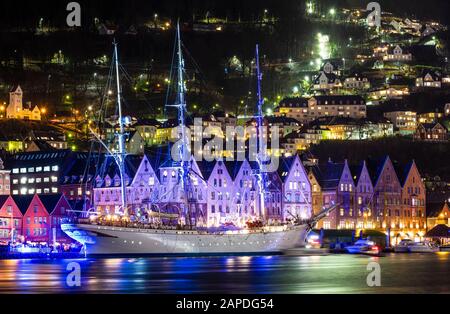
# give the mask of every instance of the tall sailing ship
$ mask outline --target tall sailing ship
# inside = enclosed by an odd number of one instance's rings
[[[166,212],[159,207],[157,200],[150,201],[151,205],[146,211],[145,216],[155,218],[160,223],[154,224],[155,219],[142,219],[138,221],[131,219],[134,215],[127,201],[126,174],[125,119],[122,115],[122,99],[120,83],[118,47],[114,42],[114,63],[117,92],[118,131],[116,135],[118,150],[114,153],[103,141],[102,144],[117,165],[120,176],[120,196],[121,206],[119,215],[115,214],[112,220],[110,215],[106,218],[104,213],[90,212],[91,217],[62,225],[62,230],[73,239],[83,244],[87,255],[147,255],[156,254],[160,255],[215,254],[252,254],[277,253],[303,244],[308,234],[319,220],[335,207],[323,209],[321,213],[313,217],[304,218],[296,217],[285,224],[272,224],[264,217],[266,212],[265,206],[268,175],[265,171],[265,162],[263,156],[258,156],[252,175],[257,186],[258,199],[254,201],[258,207],[256,211],[261,214],[261,221],[252,225],[238,227],[208,228],[197,223],[196,212],[191,212],[191,202],[196,202],[189,197],[193,185],[204,179],[193,167],[193,163],[184,157],[191,152],[188,152],[185,134],[181,134],[181,143],[178,147],[179,161],[169,160],[170,168],[177,179],[174,187],[184,194],[182,206],[178,214]],[[183,130],[186,123],[186,103],[185,98],[186,90],[184,78],[184,62],[179,24],[176,31],[177,77],[177,99],[175,105],[170,106],[177,109],[179,130]],[[262,75],[260,74],[258,45],[256,49],[257,103],[256,119],[257,123],[258,149],[263,152],[263,122],[261,84]],[[177,220],[177,228],[163,222]],[[101,136],[95,136],[101,143]]]

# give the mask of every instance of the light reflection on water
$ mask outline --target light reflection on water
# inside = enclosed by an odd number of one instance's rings
[[[450,254],[440,254],[391,255],[379,258],[375,257],[342,255],[290,257],[278,256],[255,256],[184,258],[138,258],[130,259],[124,258],[64,260],[0,260],[0,292],[43,293],[77,292],[118,293],[301,293],[357,293],[410,292],[450,292]],[[379,262],[382,270],[382,288],[370,288],[366,286],[367,264],[372,261]],[[81,265],[81,287],[73,289],[66,286],[67,264],[75,261]]]

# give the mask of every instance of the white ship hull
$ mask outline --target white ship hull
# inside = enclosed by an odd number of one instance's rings
[[[113,227],[84,224],[66,224],[61,226],[64,232],[73,239],[85,245],[87,255],[180,255],[251,254],[278,253],[304,244],[310,229],[308,225],[294,226],[281,231],[253,232],[246,233],[220,234],[203,233],[195,231],[160,230]]]

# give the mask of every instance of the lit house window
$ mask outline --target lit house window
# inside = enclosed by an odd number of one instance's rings
[[[55,165],[57,166],[52,166],[52,171],[58,171],[59,170],[59,166]]]

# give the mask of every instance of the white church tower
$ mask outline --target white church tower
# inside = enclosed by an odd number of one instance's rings
[[[10,98],[9,105],[7,108],[7,118],[11,119],[15,119],[18,118],[18,114],[22,111],[23,107],[23,102],[22,104],[23,98],[23,92],[20,86],[16,85],[10,92]]]
[[[10,92],[10,99],[9,104],[6,110],[7,118],[10,119],[38,120],[41,120],[41,113],[37,105],[31,111],[31,108],[23,108],[23,92],[20,86],[16,85]]]

